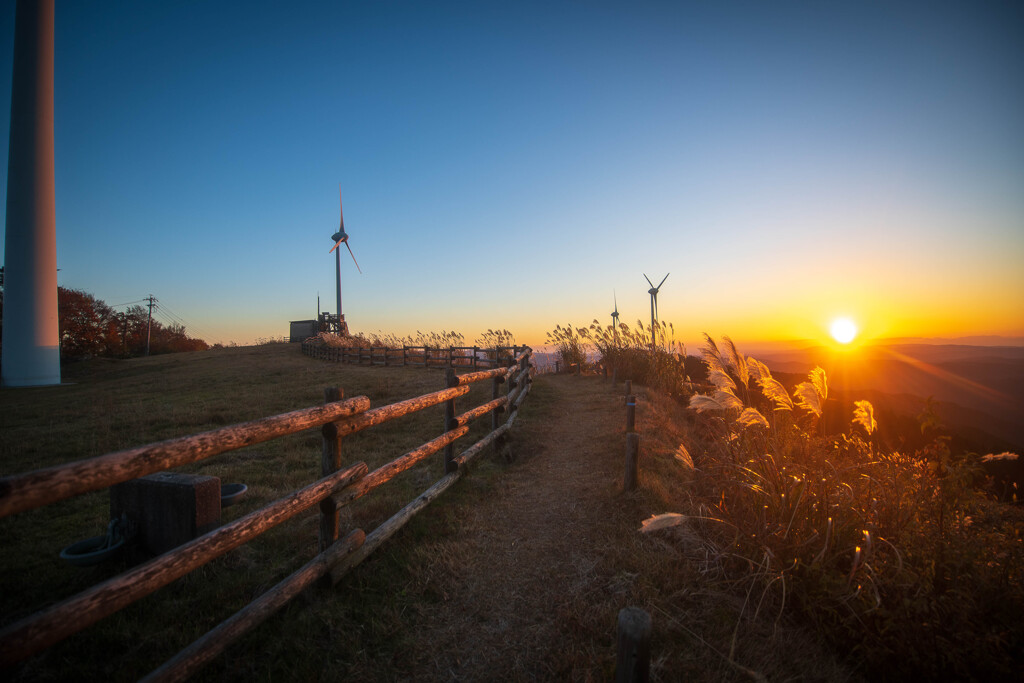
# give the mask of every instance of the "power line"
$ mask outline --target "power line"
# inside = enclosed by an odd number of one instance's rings
[[[202,337],[210,340],[214,343],[222,343],[218,336],[211,334],[206,330],[198,327],[189,323],[181,316],[168,307],[165,302],[156,307],[160,310],[172,320],[186,329],[191,329]]]
[[[148,297],[113,305],[110,308],[116,308],[145,302],[149,303],[149,315],[155,317],[166,325],[178,325],[197,334],[200,338],[219,344],[223,343],[219,336],[212,334],[207,330],[192,324],[154,296]]]

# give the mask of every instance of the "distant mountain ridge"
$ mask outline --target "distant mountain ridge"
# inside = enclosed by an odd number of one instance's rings
[[[1024,347],[1008,345],[996,346],[912,343],[908,344],[880,344],[847,350],[837,350],[822,346],[758,355],[773,371],[803,374],[820,365],[828,374],[831,386],[836,392],[848,396],[858,393],[871,394],[902,414],[907,414],[913,407],[907,396],[919,397],[921,406],[928,397],[941,403],[941,415],[950,427],[962,430],[980,430],[1018,449],[1024,448]]]
[[[1024,336],[977,335],[972,336],[947,338],[908,337],[879,339],[873,344],[878,345],[952,345],[975,346],[999,346],[1024,347]]]

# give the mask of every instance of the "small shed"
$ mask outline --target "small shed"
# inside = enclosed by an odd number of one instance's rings
[[[319,325],[317,320],[303,320],[299,321],[290,321],[290,326],[289,341],[293,343],[303,342],[306,339],[317,335]]]

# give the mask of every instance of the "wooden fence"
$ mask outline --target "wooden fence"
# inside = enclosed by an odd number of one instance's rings
[[[528,347],[520,346],[484,348],[476,346],[468,347],[458,347],[404,346],[400,348],[376,347],[330,347],[320,343],[307,340],[302,343],[302,352],[306,355],[323,360],[355,364],[388,366],[453,367],[478,369],[482,367],[492,368],[506,366],[515,358],[519,357]]]
[[[41,651],[125,607],[307,509],[320,506],[319,553],[299,569],[175,656],[143,680],[152,681],[181,680],[191,675],[321,577],[329,576],[334,584],[429,503],[463,477],[470,462],[508,433],[530,388],[530,349],[523,346],[507,366],[457,375],[452,367],[446,373],[445,389],[373,409],[365,395],[343,400],[339,389],[327,390],[325,404],[66,464],[0,479],[0,518],[248,446],[320,426],[322,435],[321,479],[168,552],[0,630],[0,667],[5,667]],[[363,461],[341,468],[341,438],[439,403],[445,405],[444,433],[371,472]],[[428,489],[369,534],[356,528],[340,539],[339,510],[432,455],[444,451],[445,474]],[[471,383],[489,380],[492,385],[492,400],[456,416],[455,399],[469,392]],[[469,431],[468,422],[490,413],[492,431],[455,457],[453,443]]]

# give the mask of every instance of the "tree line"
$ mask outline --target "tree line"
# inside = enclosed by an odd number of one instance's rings
[[[60,353],[62,362],[80,360],[91,357],[125,358],[146,355],[148,335],[149,354],[158,354],[209,349],[209,345],[204,340],[188,337],[184,326],[176,324],[166,325],[155,319],[151,319],[147,307],[134,305],[121,312],[117,312],[103,301],[84,291],[58,287],[58,306]],[[0,289],[0,315],[3,307],[3,295]]]

